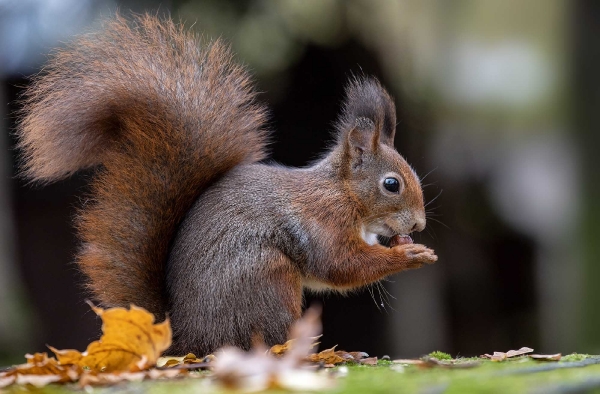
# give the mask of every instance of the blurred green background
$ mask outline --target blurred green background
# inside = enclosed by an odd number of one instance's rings
[[[324,305],[324,345],[409,358],[438,349],[465,356],[529,346],[540,352],[569,352],[600,353],[600,294],[597,290],[600,224],[599,133],[600,2],[590,1],[542,0],[401,0],[270,0],[232,1],[0,0],[0,79],[2,150],[0,186],[0,364],[19,360],[25,352],[44,351],[44,345],[81,348],[98,335],[98,322],[85,305],[80,276],[71,261],[77,244],[71,222],[91,172],[45,188],[29,186],[15,178],[17,159],[11,132],[19,105],[17,98],[52,49],[65,43],[75,34],[95,29],[118,9],[123,14],[148,11],[176,19],[208,38],[224,37],[255,76],[263,101],[269,104],[274,135],[273,159],[288,165],[303,166],[325,150],[348,78],[354,74],[376,75],[395,97],[399,119],[396,146],[424,179],[426,198],[434,209],[426,230],[415,239],[433,247],[440,257],[436,265],[394,276],[380,285],[349,295],[307,296],[307,303],[318,301]]]

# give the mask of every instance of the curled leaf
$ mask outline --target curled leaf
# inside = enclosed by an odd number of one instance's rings
[[[161,353],[171,345],[171,331],[170,324],[168,319],[161,323],[155,324],[153,315],[142,308],[132,306],[129,310],[121,308],[104,309],[92,306],[93,311],[102,318],[103,323],[102,328],[103,334],[100,340],[91,343],[85,352],[81,353],[76,350],[60,350],[50,347],[57,357],[61,365],[75,365],[96,372],[106,372],[121,371],[134,372],[146,369],[155,365]]]

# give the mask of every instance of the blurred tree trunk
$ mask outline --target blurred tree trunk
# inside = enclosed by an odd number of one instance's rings
[[[582,247],[583,267],[582,315],[583,317],[579,351],[596,354],[600,353],[600,265],[600,103],[600,2],[593,0],[579,0],[575,4],[572,22],[573,54],[574,63],[573,68],[574,103],[573,110],[575,126],[579,134],[582,150],[582,162],[584,185],[583,195],[581,243]]]

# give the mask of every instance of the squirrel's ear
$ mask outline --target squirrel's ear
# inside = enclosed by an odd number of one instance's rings
[[[378,133],[374,124],[370,119],[362,117],[356,119],[354,127],[351,128],[347,134],[347,142],[350,149],[355,152],[361,151],[359,152],[369,151],[373,152],[377,149],[378,139]]]
[[[373,144],[372,147],[376,150],[377,144],[382,143],[393,147],[396,124],[396,115],[394,102],[388,93],[375,78],[366,77],[368,78],[356,78],[349,83],[346,89],[346,99],[343,106],[343,111],[338,121],[338,131],[340,135],[347,136],[348,140],[355,140],[358,142],[357,136],[351,136],[351,134],[363,134],[367,128],[371,130],[370,135]],[[366,127],[365,120],[371,121],[371,127]],[[363,144],[366,150],[367,145]],[[356,130],[361,130],[360,133]]]

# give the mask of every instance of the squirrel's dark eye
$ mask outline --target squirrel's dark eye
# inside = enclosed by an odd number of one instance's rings
[[[384,179],[383,184],[385,189],[390,192],[394,193],[398,193],[399,191],[400,185],[399,181],[396,178],[390,177]]]

